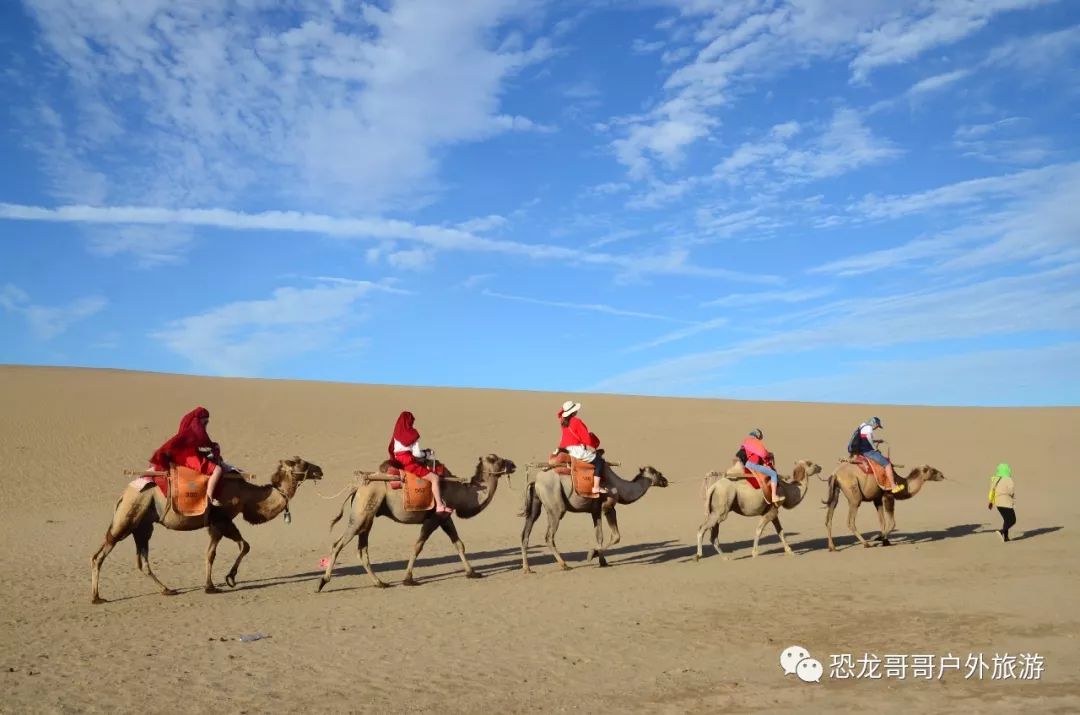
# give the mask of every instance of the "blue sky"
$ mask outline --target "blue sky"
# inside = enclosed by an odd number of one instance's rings
[[[0,329],[0,362],[96,366],[204,374],[549,390],[851,402],[996,405],[1080,403],[1080,5],[1062,0],[875,0],[725,1],[407,0],[375,3],[166,0],[28,0],[0,5]]]

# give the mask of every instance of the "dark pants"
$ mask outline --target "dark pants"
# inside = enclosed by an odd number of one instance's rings
[[[1003,526],[1001,530],[1005,540],[1009,541],[1009,529],[1016,524],[1016,520],[1015,512],[1013,508],[1003,507],[997,507],[997,508],[1003,519]]]

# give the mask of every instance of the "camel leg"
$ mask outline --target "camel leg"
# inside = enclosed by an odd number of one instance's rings
[[[834,481],[830,481],[830,491],[826,505],[827,509],[825,523],[827,534],[828,551],[833,552],[837,551],[833,540],[832,525],[833,515],[839,499],[839,485]]]
[[[178,594],[175,590],[169,588],[162,583],[152,571],[149,560],[149,544],[155,523],[151,520],[144,520],[133,532],[133,536],[136,546],[137,566],[139,570],[147,575],[160,587],[162,595],[170,596]]]
[[[533,490],[525,510],[525,521],[522,532],[521,539],[522,573],[527,574],[533,573],[529,565],[527,553],[529,546],[529,541],[533,527],[541,512],[542,505],[539,498],[536,494],[534,485],[530,485],[528,488]]]
[[[242,536],[237,527],[232,521],[223,521],[218,525],[223,536],[237,543],[239,549],[239,553],[232,567],[225,578],[225,582],[230,588],[234,588],[236,584],[236,577],[240,563],[250,550],[250,545]]]
[[[437,518],[428,517],[422,524],[420,535],[414,546],[414,552],[408,563],[405,576],[401,585],[411,586],[415,586],[419,584],[413,579],[413,572],[415,563],[427,540],[434,531],[439,525]]]
[[[848,494],[849,507],[848,516],[848,526],[850,530],[856,537],[859,542],[866,548],[870,548],[871,544],[866,540],[858,530],[856,524],[857,511],[861,502],[861,494]]]
[[[332,576],[332,572],[341,551],[344,547],[347,544],[360,532],[363,522],[353,519],[351,516],[342,534],[334,543],[331,548],[331,554],[328,560],[324,573],[320,578],[316,589],[316,593],[320,592],[330,580]]]
[[[586,559],[586,563],[590,562],[595,557],[599,557],[599,567],[607,567],[608,565],[603,553],[603,536],[601,515],[598,511],[591,514],[594,525],[594,529],[596,544],[587,554]]]
[[[100,569],[104,561],[118,543],[128,537],[140,523],[148,519],[152,521],[154,517],[148,515],[153,502],[152,497],[144,492],[135,492],[130,489],[122,494],[115,507],[111,522],[107,530],[102,544],[92,558],[91,562],[92,580],[92,603],[99,604],[107,602],[99,594]]]
[[[895,502],[893,498],[886,497],[884,501],[885,511],[885,522],[882,543],[883,546],[890,546],[889,537],[895,528],[895,518],[894,514]]]
[[[880,529],[879,534],[875,541],[882,542],[882,545],[889,545],[887,542],[885,521],[885,514],[883,504],[883,496],[879,495],[873,502],[878,516]]]
[[[777,513],[772,519],[772,523],[776,531],[785,551],[785,554],[790,557],[795,555],[793,551],[788,544],[784,535],[783,529]]]
[[[374,518],[370,518],[359,530],[358,535],[358,548],[360,555],[362,564],[373,583],[376,588],[386,588],[390,585],[378,578],[374,573],[370,562],[369,551],[369,540],[370,532],[373,526]]]
[[[617,519],[617,514],[614,507],[604,512],[604,515],[611,533],[611,538],[605,546],[606,551],[621,541],[621,533],[620,535]]]
[[[763,514],[755,533],[752,552],[752,558],[756,558],[759,553],[759,540],[764,530],[765,526],[775,518],[776,512],[776,508],[771,508],[764,514]]]
[[[463,543],[460,538],[455,525],[449,516],[440,522],[439,526],[450,539],[452,544],[454,545],[465,568],[465,574],[466,578],[481,578],[482,574],[476,571],[467,560],[466,553]]]
[[[721,520],[720,512],[711,508],[709,513],[697,532],[697,550],[695,556],[695,561],[699,561],[703,555],[703,540],[706,533],[711,531],[718,532],[718,525]],[[714,539],[712,544],[724,561],[729,559],[720,546],[718,539]]]
[[[222,533],[217,522],[212,521],[208,527],[210,539],[206,556],[206,579],[204,587],[205,593],[211,594],[221,592],[214,585],[212,581],[212,569],[216,554],[217,547],[222,537]]]
[[[548,521],[545,541],[551,552],[562,570],[571,570],[572,566],[569,566],[558,551],[555,542],[555,536],[559,524],[561,520],[562,514],[556,514],[552,509],[547,509],[547,515]]]

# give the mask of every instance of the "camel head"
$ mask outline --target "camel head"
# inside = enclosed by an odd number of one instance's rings
[[[810,460],[798,460],[795,464],[792,481],[800,483],[809,477],[821,473],[822,466]],[[803,474],[800,476],[799,466],[803,466]]]
[[[910,480],[922,474],[924,481],[941,481],[945,480],[945,477],[941,471],[929,465],[921,465],[912,470],[912,471],[908,478]]]
[[[271,480],[273,486],[280,486],[285,477],[291,477],[297,484],[307,479],[320,480],[323,475],[322,469],[317,465],[309,462],[297,456],[280,460],[276,471]]]
[[[479,458],[478,459],[476,470],[474,478],[490,475],[497,477],[506,476],[507,478],[516,471],[516,465],[512,460],[499,457],[499,456],[493,453]]]
[[[639,467],[638,475],[635,479],[644,477],[649,480],[652,486],[662,488],[666,488],[669,483],[665,476],[658,470],[651,466]]]

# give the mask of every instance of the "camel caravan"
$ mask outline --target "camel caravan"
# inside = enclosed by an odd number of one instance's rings
[[[235,541],[240,550],[224,581],[230,587],[236,587],[238,568],[251,549],[234,522],[237,516],[256,526],[281,516],[291,523],[290,504],[302,483],[323,479],[321,467],[298,456],[280,459],[267,484],[254,484],[254,476],[224,461],[220,446],[208,437],[209,411],[200,406],[183,417],[176,434],[155,451],[146,470],[124,470],[132,478],[119,498],[102,544],[91,560],[92,603],[104,603],[99,591],[100,567],[117,543],[132,535],[136,546],[136,567],[153,581],[164,596],[177,594],[154,575],[149,559],[149,542],[156,524],[173,531],[208,531],[204,592],[218,593],[211,573],[221,538]],[[912,469],[906,477],[895,477],[890,459],[881,453],[873,430],[883,427],[876,416],[859,426],[849,442],[847,457],[825,478],[821,466],[807,459],[796,460],[790,475],[780,475],[760,429],[752,430],[742,443],[729,470],[706,473],[701,490],[705,517],[697,532],[695,562],[701,558],[705,534],[723,560],[729,560],[719,542],[719,526],[730,513],[758,517],[751,557],[758,557],[758,540],[771,522],[787,556],[795,554],[785,539],[779,514],[804,502],[813,475],[827,483],[825,520],[829,551],[835,551],[831,524],[841,493],[849,499],[848,526],[860,544],[871,546],[856,528],[856,515],[861,502],[874,502],[882,526],[878,540],[885,547],[895,526],[895,501],[913,498],[927,482],[945,479],[940,471],[926,464]],[[415,586],[415,565],[430,535],[441,529],[456,549],[467,579],[483,575],[470,564],[453,518],[472,519],[491,505],[503,477],[509,480],[518,468],[512,460],[492,453],[478,458],[471,477],[457,477],[427,448],[422,448],[413,413],[400,413],[387,446],[387,457],[376,470],[357,470],[330,528],[345,519],[344,529],[334,542],[315,591],[320,593],[330,580],[341,550],[356,537],[363,566],[374,587],[388,587],[372,570],[368,548],[371,530],[378,517],[420,528],[401,585]],[[597,436],[581,420],[581,403],[566,401],[556,413],[561,431],[559,445],[544,462],[528,463],[520,516],[525,518],[521,536],[522,573],[532,574],[528,558],[530,534],[542,512],[546,515],[545,545],[562,571],[571,568],[557,548],[554,537],[566,513],[589,514],[596,534],[584,561],[607,567],[605,552],[621,540],[616,508],[637,503],[653,488],[666,488],[671,482],[655,466],[640,466],[632,479],[624,479],[613,469],[620,464],[607,459]],[[611,537],[605,544],[602,523],[607,522]]]

